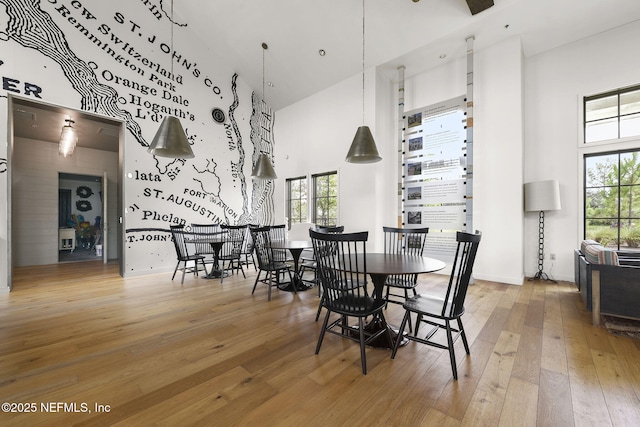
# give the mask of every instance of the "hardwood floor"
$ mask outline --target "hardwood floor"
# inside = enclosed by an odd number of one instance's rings
[[[87,262],[15,269],[13,293],[0,296],[0,402],[14,402],[13,409],[34,409],[34,413],[0,413],[1,426],[72,425],[208,425],[359,426],[470,425],[621,426],[640,425],[640,341],[611,335],[604,329],[592,326],[574,284],[529,282],[520,287],[477,280],[469,291],[464,318],[472,353],[466,358],[461,341],[456,344],[459,380],[453,382],[447,352],[412,342],[400,349],[394,361],[387,350],[367,349],[368,375],[362,376],[358,343],[327,334],[319,355],[314,354],[320,326],[314,319],[319,299],[315,290],[296,294],[276,290],[270,303],[264,285],[251,294],[255,272],[218,281],[187,276],[183,286],[168,273],[125,279],[118,276],[117,266]],[[419,290],[435,292],[446,284],[443,275],[421,275]],[[402,306],[391,305],[386,314],[390,323],[400,325]]]

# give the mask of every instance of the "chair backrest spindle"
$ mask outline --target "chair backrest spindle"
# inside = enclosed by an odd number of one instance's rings
[[[445,298],[446,303],[443,306],[442,315],[447,315],[453,317],[460,315],[464,308],[464,303],[471,278],[472,271],[481,237],[481,232],[474,233],[456,232],[456,239],[458,243],[452,268],[449,284]]]

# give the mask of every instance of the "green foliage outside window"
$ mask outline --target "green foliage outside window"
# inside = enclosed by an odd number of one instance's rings
[[[314,215],[313,222],[318,225],[327,226],[333,226],[337,224],[338,210],[338,202],[337,173],[334,172],[326,174],[313,176],[315,194],[314,205]]]
[[[300,223],[308,221],[308,208],[307,179],[306,177],[302,177],[298,178],[287,179],[287,206],[289,222],[289,228],[292,223]]]
[[[640,151],[632,151],[590,156],[585,157],[585,238],[596,240],[605,246],[609,246],[619,249],[635,249],[640,247]]]

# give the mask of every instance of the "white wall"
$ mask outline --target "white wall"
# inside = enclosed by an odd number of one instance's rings
[[[525,70],[525,163],[524,182],[558,178],[560,182],[562,210],[549,212],[545,216],[545,253],[556,253],[556,261],[544,260],[545,271],[557,279],[574,281],[573,252],[583,237],[582,171],[582,157],[585,152],[604,151],[640,146],[640,140],[619,143],[591,144],[585,148],[581,142],[581,97],[640,83],[640,56],[636,54],[638,41],[640,37],[640,22],[635,22],[538,55],[527,59]],[[538,217],[535,213],[525,215],[525,251],[526,271],[528,275],[537,271]]]
[[[345,231],[370,231],[369,246],[382,245],[382,237],[378,238],[375,231],[382,226],[381,212],[388,211],[387,202],[395,202],[395,195],[386,194],[380,189],[385,187],[384,172],[389,162],[395,162],[395,157],[390,154],[393,150],[395,142],[389,134],[388,124],[380,125],[386,134],[380,134],[374,121],[377,112],[373,106],[377,82],[374,70],[367,70],[365,81],[366,86],[365,105],[365,124],[370,126],[383,160],[377,163],[360,165],[345,162],[345,157],[358,127],[362,125],[362,75],[355,76],[276,113],[275,141],[277,146],[276,161],[276,171],[279,178],[276,182],[277,193],[275,198],[282,210],[278,217],[284,219],[284,190],[286,178],[337,170],[339,175],[339,223],[345,226]],[[389,219],[391,225],[396,223]]]
[[[581,146],[581,104],[583,96],[640,83],[640,56],[634,54],[640,31],[640,21],[528,58],[523,58],[520,40],[515,38],[475,52],[474,157],[474,227],[484,233],[474,273],[477,278],[517,284],[537,271],[538,215],[523,212],[523,182],[558,178],[561,186],[562,210],[546,213],[545,252],[556,254],[556,261],[545,260],[545,271],[558,280],[574,281],[573,252],[582,238],[582,155],[588,152],[640,147],[640,140]],[[384,144],[397,139],[393,129],[377,129],[375,136],[384,158],[382,162],[374,165],[348,165],[342,161],[353,133],[358,124],[359,75],[278,112],[277,139],[280,151],[290,154],[288,161],[280,163],[280,178],[335,168],[341,170],[341,220],[350,228],[377,230],[381,223],[394,224],[396,219],[396,152]],[[461,59],[405,80],[405,110],[410,110],[466,93],[466,60]],[[376,105],[376,117],[396,118],[397,99],[390,95],[388,105]],[[377,92],[396,93],[397,85],[388,90],[382,87],[379,78]]]
[[[367,99],[372,99],[370,93],[375,90],[377,119],[374,134],[383,161],[369,165],[350,165],[343,160],[361,116],[360,76],[356,76],[294,105],[277,112],[276,139],[279,153],[288,153],[289,159],[278,163],[278,173],[283,182],[277,185],[284,191],[284,178],[335,169],[340,170],[340,220],[348,231],[369,230],[370,247],[376,251],[382,248],[382,225],[397,225],[397,84],[377,73],[375,89],[367,84]],[[522,156],[523,148],[522,125],[522,57],[519,39],[512,39],[476,53],[475,152],[474,205],[474,227],[484,233],[474,272],[477,278],[517,284],[522,284],[523,267]],[[418,108],[466,93],[466,60],[453,62],[434,70],[405,80],[405,111]]]
[[[14,142],[13,161],[13,219],[12,236],[14,265],[19,266],[55,264],[58,260],[58,176],[59,172],[87,175],[101,175],[106,171],[108,178],[108,198],[115,204],[117,199],[118,165],[118,153],[83,148],[78,146],[72,156],[66,158],[59,156],[57,144],[21,138],[16,138]],[[111,227],[109,233],[108,258],[117,258],[116,227]],[[116,225],[116,209],[108,209],[110,224]],[[85,219],[93,224],[94,216],[89,217],[85,215]]]

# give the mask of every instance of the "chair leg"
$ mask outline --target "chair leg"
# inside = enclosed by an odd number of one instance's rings
[[[315,354],[318,354],[320,350],[328,323],[330,314],[330,310],[327,310],[320,334],[317,345],[316,349]]]
[[[240,259],[238,259],[237,264],[237,269],[239,269],[242,273],[244,278],[246,279],[246,276],[244,270],[240,261]]]
[[[363,375],[367,374],[366,358],[365,339],[365,334],[364,329],[363,318],[362,317],[358,317],[359,325],[360,344],[361,356],[361,360]]]
[[[385,285],[386,290],[385,303],[385,309],[389,308],[388,307],[388,304],[390,291],[390,287],[387,285]]]
[[[173,273],[171,281],[172,280],[174,280],[176,273],[180,264],[180,261],[177,262],[179,263],[177,263]]]
[[[321,296],[321,299],[319,303],[318,309],[316,315],[316,319],[314,320],[318,321],[319,317],[320,316],[323,305],[324,299],[324,292]]]
[[[260,274],[262,273],[262,270],[259,270],[256,276],[256,280],[255,280],[252,292],[252,294],[254,294],[257,284],[259,281]]]
[[[273,272],[274,271],[269,271],[268,274],[268,301],[272,300],[271,299],[272,288],[273,278],[273,274],[275,274],[276,286],[277,287],[279,287],[279,275],[277,271]]]
[[[455,351],[453,343],[451,325],[449,320],[446,320],[445,322],[447,338],[448,346],[453,375],[453,377],[456,381],[458,379],[457,372],[456,360],[455,355]]]
[[[457,318],[458,325],[462,339],[466,354],[470,354],[470,352],[466,336],[463,325],[462,324],[461,318]]]
[[[409,329],[409,333],[413,333],[411,332],[413,331],[411,318],[409,315],[408,323]],[[408,291],[409,290],[405,288],[404,291],[404,295],[405,301],[409,299]],[[415,293],[415,288],[414,291]]]
[[[416,323],[415,331],[414,332],[414,336],[416,336],[417,338],[418,332],[418,331],[420,324],[422,321],[422,317],[424,317],[420,314],[417,314]]]
[[[183,267],[182,274],[181,284],[185,283],[184,282],[184,279],[187,268],[187,265],[185,260]]]
[[[394,347],[392,353],[391,358],[394,359],[400,343],[402,341],[404,329],[408,319],[410,316],[410,312],[406,311],[400,326],[396,340],[394,344]]]
[[[208,275],[208,271],[207,273],[206,265],[204,261],[204,259],[200,259],[201,264],[202,262],[204,272],[206,278]],[[198,262],[196,259],[196,271],[198,268]]]

